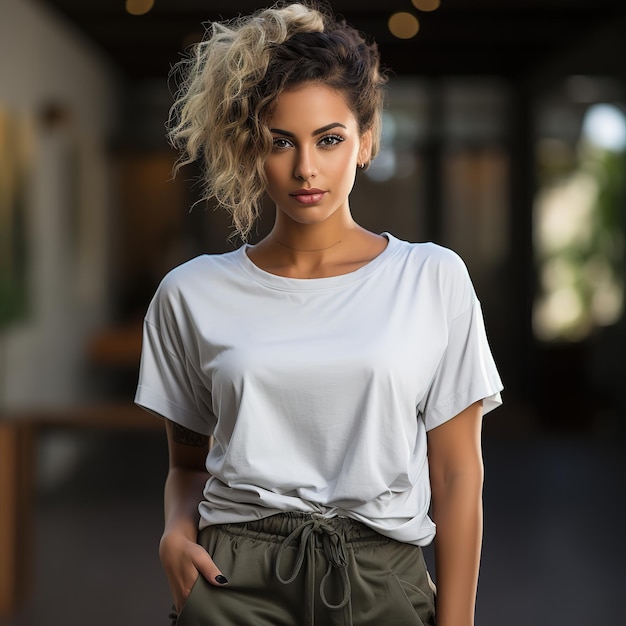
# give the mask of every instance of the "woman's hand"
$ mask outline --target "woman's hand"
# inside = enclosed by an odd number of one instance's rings
[[[204,548],[181,533],[170,532],[163,535],[159,548],[159,554],[163,568],[167,577],[176,610],[180,612],[191,591],[199,575],[203,576],[209,583],[218,586],[226,585],[227,581]]]

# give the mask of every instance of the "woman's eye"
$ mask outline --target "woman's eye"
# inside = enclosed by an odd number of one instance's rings
[[[291,142],[284,138],[275,138],[273,141],[273,145],[274,149],[283,149],[287,148],[291,146]]]
[[[319,143],[323,147],[330,147],[335,145],[344,141],[343,137],[336,135],[328,135],[321,138]]]

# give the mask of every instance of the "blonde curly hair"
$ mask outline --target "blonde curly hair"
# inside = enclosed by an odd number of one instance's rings
[[[298,2],[284,4],[278,3],[249,15],[222,22],[211,23],[202,42],[196,45],[191,53],[173,67],[170,76],[177,79],[175,98],[167,123],[167,137],[172,146],[181,152],[174,168],[174,175],[183,166],[199,160],[202,167],[203,199],[213,198],[230,213],[235,232],[245,241],[259,215],[266,187],[264,164],[272,145],[272,138],[266,124],[278,95],[283,91],[307,82],[319,82],[341,91],[358,121],[361,132],[372,129],[373,139],[371,159],[378,152],[386,78],[380,70],[378,51],[375,43],[366,41],[358,31],[326,10]]]

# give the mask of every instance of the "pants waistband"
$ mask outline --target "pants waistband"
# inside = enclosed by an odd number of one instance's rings
[[[341,535],[345,544],[357,544],[352,547],[365,547],[369,545],[380,545],[388,543],[391,539],[380,534],[366,525],[356,520],[342,516],[326,517],[320,514],[290,511],[247,522],[219,525],[222,531],[232,535],[249,537],[277,543],[281,543],[297,529],[311,521],[315,521],[318,526],[322,523],[326,529],[332,529]]]

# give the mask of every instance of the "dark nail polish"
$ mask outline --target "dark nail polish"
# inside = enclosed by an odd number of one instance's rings
[[[224,576],[220,574],[215,577],[215,581],[219,583],[220,584],[227,584],[228,582],[227,578]]]

